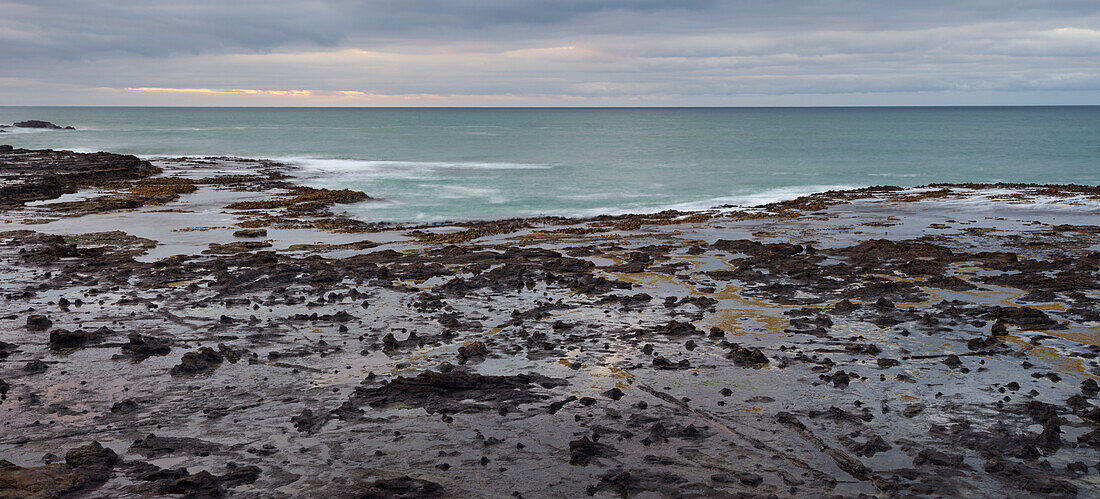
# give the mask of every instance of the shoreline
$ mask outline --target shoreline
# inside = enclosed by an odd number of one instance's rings
[[[0,313],[0,408],[7,416],[0,444],[0,483],[16,484],[0,493],[319,495],[584,495],[863,494],[1089,495],[1099,488],[1100,410],[1095,380],[1100,376],[1100,186],[1012,184],[934,184],[919,188],[881,186],[821,193],[757,207],[574,218],[542,217],[400,226],[360,222],[339,212],[346,202],[370,202],[368,193],[295,187],[282,164],[241,158],[177,158],[146,161],[126,156],[0,150]]]

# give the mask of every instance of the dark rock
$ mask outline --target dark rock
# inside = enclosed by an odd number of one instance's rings
[[[1095,396],[1100,392],[1100,387],[1097,383],[1095,379],[1089,378],[1081,383],[1081,389],[1082,393],[1090,397]]]
[[[620,400],[624,396],[624,392],[618,388],[614,387],[604,392],[604,395],[613,400]]]
[[[833,384],[833,385],[839,388],[843,388],[848,386],[852,376],[845,372],[846,371],[841,370],[836,372],[828,378]]]
[[[207,455],[220,449],[220,445],[195,438],[183,437],[161,437],[154,434],[150,434],[145,437],[134,441],[130,447],[130,451],[144,456],[148,458],[156,458],[173,454],[185,454],[202,456]]]
[[[859,455],[867,457],[873,457],[877,452],[881,452],[892,449],[892,446],[881,437],[876,435],[869,439],[864,443],[856,445],[851,449]]]
[[[421,479],[415,479],[406,475],[397,478],[377,480],[368,484],[358,497],[365,499],[408,499],[441,497],[447,492],[442,486],[436,483]]]
[[[488,351],[484,343],[480,341],[473,341],[458,348],[459,359],[466,359],[483,356],[487,355]]]
[[[900,362],[898,360],[890,358],[880,358],[875,361],[880,369],[884,369],[900,365]]]
[[[209,347],[203,347],[199,350],[186,353],[183,356],[180,363],[172,368],[171,375],[190,375],[210,371],[215,369],[221,364],[224,359],[223,355]]]
[[[233,236],[241,238],[267,237],[268,233],[267,229],[241,229],[243,230],[238,230],[233,233]]]
[[[110,413],[121,414],[128,414],[137,410],[140,406],[133,399],[126,399],[119,402],[114,403],[110,409]]]
[[[31,331],[44,331],[53,325],[52,321],[44,315],[29,315],[26,320],[26,328]]]
[[[21,128],[52,129],[58,130],[65,129],[71,130],[75,127],[69,126],[63,127],[47,121],[39,120],[25,120],[27,121],[16,122],[11,126]]]
[[[128,337],[129,343],[121,347],[122,351],[133,356],[139,360],[153,356],[164,356],[169,354],[171,350],[171,340],[165,338],[161,338],[150,336],[146,336],[136,333],[130,333]]]
[[[618,452],[607,446],[599,443],[591,439],[587,436],[583,436],[582,438],[569,442],[570,458],[569,463],[573,465],[587,466],[597,458],[617,455]]]
[[[83,187],[114,181],[139,179],[161,172],[158,168],[133,156],[104,153],[75,153],[65,151],[10,149],[0,150],[0,176],[5,177],[5,182],[0,185],[0,207],[22,206],[26,202],[54,199],[66,193],[73,193]],[[56,249],[70,248],[59,235]]]
[[[930,449],[922,449],[912,463],[917,466],[924,464],[930,464],[938,466],[960,469],[969,467],[964,462],[964,456],[957,454],[950,454]]]
[[[530,390],[532,385],[548,388],[565,385],[566,381],[535,374],[520,374],[509,376],[490,376],[454,371],[445,374],[428,370],[415,377],[398,377],[377,387],[359,386],[338,412],[344,414],[363,405],[379,408],[393,406],[420,407],[431,413],[443,411],[450,413],[463,412],[479,412],[502,407],[538,401],[539,397]]]
[[[767,365],[771,362],[762,352],[759,348],[748,349],[740,346],[734,345],[731,350],[727,353],[726,358],[733,361],[735,365],[743,367],[750,367],[759,368]]]
[[[98,331],[91,332],[80,329],[73,331],[58,328],[51,331],[49,339],[49,345],[51,349],[66,349],[79,348],[85,346],[85,344],[98,341],[109,334],[113,334],[113,331],[105,327],[101,327]]]
[[[111,476],[114,468],[119,461],[117,454],[96,442],[73,449],[66,453],[66,464],[53,463],[38,467],[21,467],[5,460],[0,460],[0,497],[57,497],[73,495],[79,492],[86,492],[93,487],[107,481]]]
[[[736,477],[740,483],[750,486],[756,486],[763,482],[763,478],[759,475],[755,474],[746,472],[736,473]]]
[[[313,412],[309,409],[304,409],[299,415],[292,418],[291,421],[296,429],[300,432],[312,433],[321,427],[325,422],[323,418],[315,416]]]
[[[45,372],[49,367],[46,363],[39,359],[38,359],[27,362],[23,367],[23,371],[32,374],[37,374]]]
[[[110,468],[115,466],[120,461],[119,457],[113,450],[104,447],[96,441],[84,446],[69,450],[65,456],[66,463],[71,467],[86,468],[90,467],[101,468]]]
[[[690,361],[683,359],[678,362],[674,362],[660,355],[657,355],[653,358],[652,363],[653,367],[657,369],[669,370],[684,369],[691,369]]]

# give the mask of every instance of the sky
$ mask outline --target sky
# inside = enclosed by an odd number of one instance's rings
[[[235,0],[0,0],[0,105],[363,106],[787,106],[822,105],[1024,105],[1100,104],[1100,0],[842,0],[820,1],[770,0],[479,0]]]

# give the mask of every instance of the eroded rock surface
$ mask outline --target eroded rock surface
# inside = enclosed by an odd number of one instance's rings
[[[11,229],[0,233],[0,437],[0,495],[188,495],[417,497],[475,495],[919,496],[949,493],[978,496],[1095,496],[1100,447],[1100,339],[1100,233],[1097,189],[1087,186],[934,186],[926,189],[876,188],[827,193],[759,208],[570,219],[548,218],[395,228],[341,219],[330,207],[364,197],[347,193],[288,189],[277,164],[229,158],[172,159],[144,165],[122,157],[0,150],[11,179],[55,160],[60,179],[88,168],[126,180],[90,197],[142,195],[142,206],[121,212],[103,203],[51,208],[23,202],[98,189],[84,180],[36,180],[0,205]],[[201,205],[234,221],[194,222],[193,206]],[[163,238],[139,233],[149,220],[166,220]]]

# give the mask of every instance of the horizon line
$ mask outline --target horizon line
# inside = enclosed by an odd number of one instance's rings
[[[537,106],[252,106],[248,105],[236,106],[170,105],[16,105],[0,104],[0,108],[170,108],[193,109],[621,109],[801,109],[887,108],[1040,108],[1063,107],[1100,107],[1099,104],[950,104],[938,105],[934,104],[882,105],[784,105],[758,106],[708,106],[704,105],[694,106],[557,106],[553,105]]]

